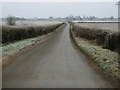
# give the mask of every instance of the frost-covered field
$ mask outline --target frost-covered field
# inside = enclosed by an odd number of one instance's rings
[[[62,22],[58,21],[54,21],[42,20],[24,20],[22,21],[16,21],[16,26],[45,26],[48,25],[46,26],[57,24]],[[3,25],[1,24],[6,25],[6,22],[4,21],[1,23],[0,21],[0,25]]]
[[[104,29],[108,29],[114,31],[118,31],[118,23],[75,23],[75,25],[80,26],[82,26],[90,28],[95,28]]]

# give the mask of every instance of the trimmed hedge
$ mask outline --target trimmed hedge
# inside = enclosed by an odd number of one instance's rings
[[[73,28],[72,29],[76,37],[80,37],[85,38],[89,40],[95,40],[98,45],[101,45],[105,48],[112,50],[116,50],[120,49],[119,45],[120,47],[120,32],[113,32],[109,30],[97,29],[83,27],[77,26],[73,24],[72,25]]]
[[[64,24],[62,23],[60,24],[49,26],[37,26],[23,27],[12,27],[2,26],[2,44],[6,44],[17,41],[29,38],[35,37],[41,35],[47,34],[54,31],[56,29],[60,26]]]

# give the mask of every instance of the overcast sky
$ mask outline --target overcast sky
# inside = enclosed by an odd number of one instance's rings
[[[88,16],[107,17],[111,16],[118,17],[118,6],[114,4],[116,3],[114,2],[62,2],[64,3],[56,2],[2,2],[2,17],[7,17],[9,15],[13,15],[18,17],[33,18],[35,17],[44,18],[51,16],[56,17],[65,17],[69,15],[73,15],[78,16],[78,15],[83,16],[83,15]]]

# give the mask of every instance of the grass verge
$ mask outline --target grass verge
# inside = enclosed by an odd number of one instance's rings
[[[40,40],[44,40],[47,36],[51,35],[53,33],[48,33],[50,34],[40,36],[38,37],[27,39],[23,40],[10,44],[9,44],[0,48],[2,48],[2,54],[3,56],[16,53],[17,52],[21,49],[24,48],[24,47],[32,44],[39,40],[40,42]]]
[[[44,35],[37,37],[23,40],[10,44],[9,44],[5,46],[0,47],[1,50],[2,48],[2,65],[4,66],[8,64],[9,62],[9,57],[13,56],[19,52],[23,49],[29,46],[33,45],[38,42],[41,42],[48,38],[53,32],[46,35]]]

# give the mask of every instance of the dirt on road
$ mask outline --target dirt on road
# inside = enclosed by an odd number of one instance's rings
[[[66,25],[66,26],[61,29],[55,31],[54,35],[47,40],[43,43],[20,56],[16,58],[15,62],[3,68],[2,77],[2,84],[3,88],[49,88],[108,88],[113,87],[109,82],[100,75],[92,68],[90,66],[87,59],[71,42],[69,35],[69,24]]]

